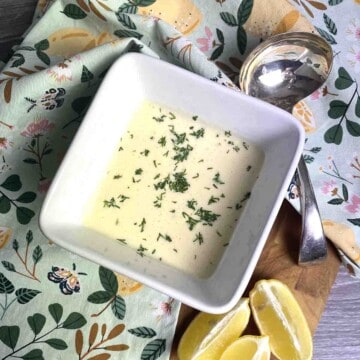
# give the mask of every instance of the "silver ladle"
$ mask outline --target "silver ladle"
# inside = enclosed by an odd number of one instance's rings
[[[326,80],[331,69],[333,57],[331,47],[320,37],[310,33],[295,32],[279,34],[269,38],[256,47],[249,55],[242,66],[239,78],[240,88],[249,95],[263,100],[292,113],[294,105],[322,86]],[[316,200],[305,162],[301,156],[297,170],[300,186],[300,198],[302,217],[302,231],[298,263],[302,265],[317,263],[326,258],[327,250],[326,241]]]

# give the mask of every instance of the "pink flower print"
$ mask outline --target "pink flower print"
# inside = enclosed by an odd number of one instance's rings
[[[9,147],[13,145],[13,142],[4,137],[0,137],[0,149],[5,149],[5,150],[9,148]]]
[[[321,95],[321,91],[319,89],[317,90],[310,95],[311,100],[317,100],[319,99]]]
[[[358,195],[354,194],[351,198],[351,204],[346,205],[345,208],[347,211],[353,214],[358,213],[356,212],[360,211],[360,198]]]
[[[360,41],[360,23],[359,19],[355,18],[351,20],[349,25],[347,29],[346,30],[346,39],[355,42]]]
[[[173,316],[172,315],[172,307],[174,302],[174,298],[168,298],[168,300],[166,301],[152,301],[153,315],[156,317],[157,321],[164,321],[165,325],[169,325],[171,322],[175,320]]]
[[[37,120],[29,124],[25,130],[21,132],[22,136],[31,138],[40,135],[44,135],[55,127],[55,125],[51,123],[46,119],[40,119],[42,120]]]
[[[200,38],[196,40],[200,47],[199,47],[201,51],[206,52],[210,50],[212,48],[213,44],[213,34],[209,27],[206,26],[205,29],[205,33],[206,37],[202,38]]]
[[[51,184],[51,180],[49,179],[42,179],[44,180],[40,180],[38,187],[38,192],[41,193],[46,193],[48,190]]]
[[[321,189],[322,193],[326,195],[330,193],[332,194],[330,195],[334,195],[334,191],[335,193],[337,189],[336,185],[337,185],[336,181],[332,180],[328,181],[325,181]]]
[[[72,72],[66,60],[62,63],[60,63],[52,67],[47,70],[47,73],[58,82],[60,83],[64,81],[71,80],[72,80]]]
[[[360,73],[360,46],[354,44],[350,49],[349,53],[347,55],[347,59],[349,63],[354,69],[355,73]]]

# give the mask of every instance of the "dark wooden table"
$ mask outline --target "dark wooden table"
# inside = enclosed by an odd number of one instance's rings
[[[333,287],[324,312],[314,337],[314,360],[360,360],[360,281],[352,278],[347,274],[345,269],[342,266]],[[4,59],[12,44],[18,42],[21,36],[31,23],[32,16],[37,0],[0,0],[0,59]]]

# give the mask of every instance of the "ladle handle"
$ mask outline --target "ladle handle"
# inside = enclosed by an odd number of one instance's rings
[[[302,231],[300,244],[299,259],[298,261],[299,265],[309,265],[321,261],[326,257],[327,253],[326,239],[324,235],[322,224],[315,196],[306,165],[303,156],[301,156],[297,170],[300,183],[300,200],[302,216]]]

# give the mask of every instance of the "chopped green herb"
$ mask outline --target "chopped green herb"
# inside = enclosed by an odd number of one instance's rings
[[[196,174],[196,175],[192,177],[194,179],[199,177],[199,173]]]
[[[244,141],[242,144],[245,149],[248,150],[249,149],[249,145]]]
[[[200,232],[195,235],[195,240],[194,238],[193,242],[198,242],[200,246],[204,241],[203,238],[203,236]]]
[[[116,240],[124,244],[128,244],[127,243],[125,239],[121,239],[117,238]]]
[[[225,198],[225,194],[223,192],[220,196],[221,198]]]
[[[116,218],[115,225],[118,225],[119,223],[119,219],[117,219]]]
[[[157,163],[156,160],[153,160],[154,167],[156,168],[157,167]]]
[[[117,195],[119,196],[117,197],[122,204],[125,200],[130,199],[130,198],[124,195],[120,194],[121,195]]]
[[[177,210],[173,209],[168,212],[172,213],[175,213],[176,211]]]
[[[140,227],[141,231],[139,232],[143,232],[146,224],[146,221],[144,217],[141,222],[138,226]]]
[[[170,180],[169,182],[169,186],[170,190],[175,192],[179,192],[183,193],[183,192],[187,191],[190,186],[185,176],[186,173],[185,170],[184,171],[175,173],[172,175],[174,178],[174,180]]]
[[[224,184],[224,182],[220,179],[220,175],[219,172],[217,172],[212,180],[217,183],[220,184]]]
[[[171,120],[173,120],[177,117],[171,112],[169,112],[170,117],[168,118]]]
[[[200,129],[196,131],[192,131],[194,132],[190,133],[190,135],[196,137],[197,139],[201,137],[204,137],[205,129],[203,128]]]
[[[165,157],[167,157],[169,153],[169,150],[167,151],[162,155]]]
[[[156,179],[160,177],[160,173],[158,173],[153,179],[155,180]]]
[[[169,174],[168,176],[163,179],[164,180],[157,182],[159,183],[155,184],[154,185],[155,190],[161,189],[165,189],[166,186],[169,182],[170,178]]]
[[[135,170],[135,175],[141,175],[143,173],[143,169],[139,168]]]
[[[172,149],[176,152],[176,154],[173,158],[173,160],[175,160],[178,162],[182,162],[186,160],[193,149],[194,148],[190,145],[188,143],[186,147],[182,147],[176,146]]]
[[[185,212],[182,212],[182,215],[186,220],[187,225],[188,223],[189,229],[190,230],[192,231],[196,224],[197,224],[201,221],[200,220],[192,218],[192,217]]]
[[[156,250],[157,249],[153,249],[153,252],[152,250],[151,254],[155,254]]]
[[[204,162],[204,159],[202,159],[197,162],[199,163]]]
[[[187,207],[191,209],[196,210],[195,206],[197,205],[197,201],[194,199],[190,199],[192,200],[188,200],[187,203]]]
[[[221,199],[218,197],[211,196],[211,197],[208,202],[208,206],[209,205],[213,203],[216,203]]]
[[[248,165],[246,169],[247,173],[248,172],[251,170],[252,166],[250,165]]]
[[[166,117],[166,115],[162,114],[164,115],[162,115],[159,117],[153,117],[151,118],[158,122],[163,122]]]
[[[143,150],[145,151],[140,152],[140,154],[146,156],[147,157],[150,152],[148,149]]]
[[[240,147],[238,146],[234,146],[233,149],[234,151],[239,152],[240,151]]]
[[[163,235],[164,234],[159,233],[157,239],[158,242],[161,238],[162,239],[168,242],[172,242],[172,241],[171,237],[167,234]]]
[[[212,170],[214,168],[212,167],[208,167],[207,170]]]
[[[179,251],[175,248],[173,248],[173,251],[177,253]]]
[[[155,207],[160,208],[161,208],[162,204],[161,202],[163,199],[164,194],[165,196],[165,192],[163,192],[158,196],[156,196],[156,200],[153,203]]]
[[[204,222],[204,225],[208,225],[212,226],[212,223],[215,222],[220,215],[218,214],[216,214],[209,210],[203,209],[201,206],[195,213],[195,215],[199,216],[200,220]]]
[[[163,136],[158,140],[158,145],[159,143],[162,147],[166,146],[166,138],[167,137]]]
[[[231,135],[231,131],[225,131],[224,135],[225,133],[225,136],[230,137]]]
[[[142,180],[140,179],[136,180],[133,176],[132,178],[132,182],[134,183],[138,183]]]
[[[116,201],[114,197],[113,197],[109,200],[104,200],[103,203],[103,207],[107,207],[109,208],[113,207],[115,208],[119,208],[121,207],[116,204]]]
[[[144,252],[148,250],[148,249],[144,247],[140,244],[139,248],[136,250],[137,254],[138,254],[142,257],[145,256]]]
[[[124,150],[122,146],[121,145],[118,149],[118,151],[123,151]]]
[[[193,116],[192,117],[192,118],[195,122],[198,118],[198,116],[197,115]]]
[[[218,231],[216,231],[217,235],[220,237],[222,237],[222,234]]]
[[[118,175],[114,175],[113,178],[114,180],[122,178],[122,175],[116,174]]]
[[[243,206],[239,203],[236,203],[235,208],[237,210],[241,209],[242,207]]]

